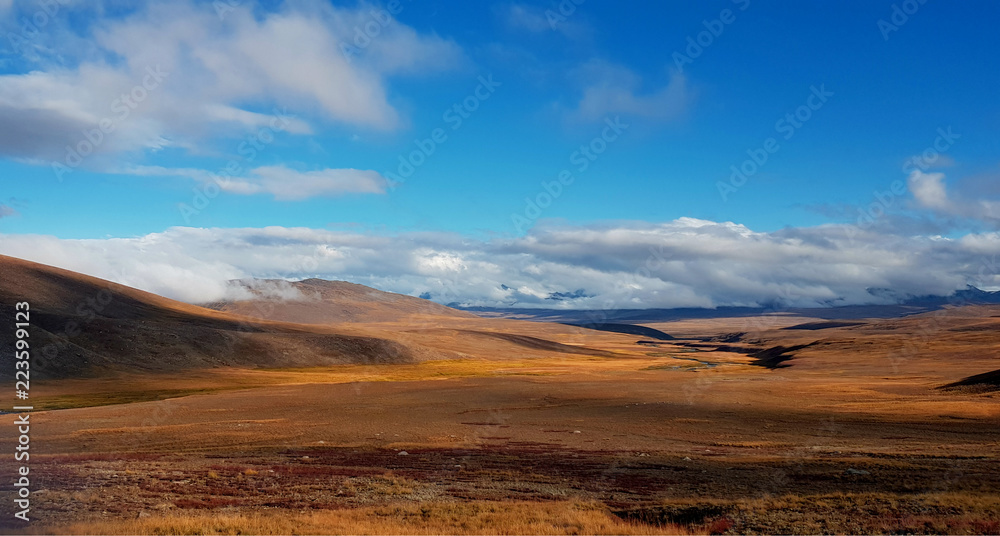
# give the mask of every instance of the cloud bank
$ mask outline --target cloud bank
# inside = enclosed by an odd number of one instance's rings
[[[178,227],[136,238],[72,240],[33,235],[0,235],[0,253],[79,271],[188,302],[206,302],[233,296],[229,280],[254,277],[296,279],[315,277],[353,281],[389,291],[465,305],[573,308],[713,307],[727,305],[760,305],[817,306],[888,302],[885,292],[870,293],[867,289],[890,289],[895,296],[947,294],[971,284],[984,288],[1000,288],[1000,232],[971,233],[958,238],[886,235],[839,224],[759,233],[739,224],[683,218],[660,224],[639,223],[564,227],[538,226],[525,237],[479,240],[443,233],[416,233],[393,236],[286,227],[215,229]]]

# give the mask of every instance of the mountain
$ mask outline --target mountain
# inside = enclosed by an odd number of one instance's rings
[[[928,307],[939,307],[947,305],[973,305],[1000,304],[1000,291],[991,292],[982,290],[972,285],[967,285],[965,289],[959,290],[947,296],[935,295],[928,295],[916,296],[908,294],[902,295],[890,289],[880,288],[872,288],[866,289],[870,295],[889,301],[894,301],[898,304]]]
[[[589,327],[610,322],[625,324],[653,323],[696,318],[702,319],[748,317],[766,314],[777,314],[834,320],[872,318],[898,318],[937,310],[949,306],[982,305],[1000,304],[1000,291],[984,291],[971,285],[948,296],[927,295],[923,296],[901,296],[888,289],[868,289],[869,294],[875,297],[894,300],[897,304],[868,304],[822,307],[786,307],[779,304],[757,307],[722,306],[714,308],[626,309],[592,310],[503,307],[462,307],[461,309],[488,318],[512,318],[537,321],[560,322]]]
[[[105,375],[127,371],[170,371],[221,366],[276,367],[316,366],[343,363],[397,363],[414,361],[419,352],[403,344],[358,330],[261,320],[182,303],[118,284],[49,266],[0,255],[0,316],[8,325],[2,329],[12,330],[18,301],[30,304],[31,379]],[[6,335],[0,338],[0,366],[9,371],[14,370],[14,339]]]
[[[302,281],[292,282],[281,280],[253,280],[231,282],[239,287],[249,298],[243,300],[209,303],[204,306],[220,311],[269,320],[307,324],[363,323],[403,321],[417,317],[476,318],[473,314],[455,309],[424,299],[377,290],[363,285],[342,281],[331,281],[319,279],[307,279]]]

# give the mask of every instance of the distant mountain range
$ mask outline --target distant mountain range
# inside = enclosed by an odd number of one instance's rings
[[[1000,291],[985,291],[970,285],[948,296],[926,295],[922,296],[900,295],[888,289],[867,289],[874,298],[898,303],[805,308],[797,307],[785,307],[779,304],[759,307],[679,308],[643,309],[579,310],[506,307],[462,307],[456,303],[449,306],[484,316],[567,323],[581,325],[606,323],[610,322],[627,324],[661,322],[674,320],[756,316],[763,314],[775,313],[825,319],[895,318],[931,311],[949,306],[1000,304]]]

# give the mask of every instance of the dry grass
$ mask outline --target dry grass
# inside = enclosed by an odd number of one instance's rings
[[[441,502],[313,512],[287,512],[191,511],[126,520],[96,520],[34,528],[39,532],[60,534],[372,534],[689,534],[685,528],[678,526],[654,526],[624,521],[614,516],[598,503],[566,501],[541,503],[529,502]]]
[[[427,361],[413,364],[373,365],[340,365],[324,367],[261,369],[220,369],[178,374],[124,374],[114,379],[54,380],[43,385],[33,403],[37,410],[53,410],[125,404],[280,385],[321,384],[334,384],[358,382],[406,382],[479,377],[516,376],[543,376],[569,374],[585,369],[596,373],[612,371],[633,371],[663,360],[643,358],[613,360],[585,356],[560,356],[543,362],[537,359],[511,359],[504,361],[491,361],[479,359],[458,359]]]
[[[657,506],[634,509],[618,513],[626,519],[652,524],[678,523],[706,527],[711,532],[724,526],[737,533],[850,534],[1000,534],[1000,496],[989,494],[942,493],[905,495],[881,493],[839,493],[813,496],[789,495],[742,500],[702,499],[672,500]]]
[[[946,493],[907,496],[886,494],[837,494],[810,496],[785,496],[743,500],[703,499],[673,500],[654,506],[612,513],[601,502],[576,500],[552,502],[507,501],[431,502],[411,502],[358,508],[323,510],[239,510],[235,500],[216,499],[192,503],[182,510],[124,519],[93,518],[70,523],[32,526],[31,533],[71,534],[498,534],[670,534],[775,533],[814,534],[844,533],[866,534],[997,534],[1000,529],[1000,496]]]

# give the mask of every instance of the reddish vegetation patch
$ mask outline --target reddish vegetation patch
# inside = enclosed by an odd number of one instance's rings
[[[231,499],[213,497],[209,498],[185,498],[174,501],[175,506],[179,508],[210,509],[239,505],[243,502],[238,499]]]
[[[43,460],[58,464],[79,463],[97,461],[111,462],[120,461],[156,461],[164,458],[165,454],[149,453],[124,453],[95,453],[73,454],[62,454],[54,455],[43,458]]]

